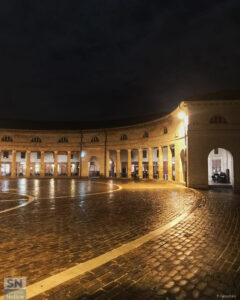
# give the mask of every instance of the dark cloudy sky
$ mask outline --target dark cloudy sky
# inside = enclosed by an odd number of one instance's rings
[[[122,118],[170,110],[184,97],[225,89],[238,89],[240,80],[240,35],[239,0],[198,1],[123,0],[2,0],[0,4],[0,98],[1,104],[0,117],[5,119],[10,117],[24,119],[84,120],[89,119]]]

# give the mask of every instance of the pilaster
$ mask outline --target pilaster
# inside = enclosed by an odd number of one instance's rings
[[[67,154],[67,176],[70,177],[71,175],[71,151],[68,151]]]
[[[106,178],[109,178],[109,164],[110,156],[108,148],[106,151],[106,175],[105,173]]]
[[[128,178],[131,179],[131,149],[128,149],[128,169],[127,174],[128,172]]]
[[[16,177],[16,151],[14,150],[12,150],[12,156],[11,171],[11,177]]]
[[[40,177],[44,177],[44,153],[45,155],[44,151],[41,151],[40,164]]]
[[[26,177],[30,177],[30,158],[31,152],[30,151],[26,151]]]
[[[54,151],[54,177],[57,177],[58,173],[58,151]]]
[[[148,148],[148,165],[149,171],[148,169],[149,175],[149,179],[153,179],[153,161],[152,148]]]
[[[159,180],[163,180],[163,152],[162,147],[159,147],[158,150],[158,170]]]
[[[121,173],[120,175],[121,170],[119,169],[121,169],[120,154],[120,150],[117,150],[117,154],[116,167],[116,177],[119,178],[120,178],[120,177]]]
[[[138,149],[138,175],[139,179],[142,179],[143,178],[142,163],[142,149]]]

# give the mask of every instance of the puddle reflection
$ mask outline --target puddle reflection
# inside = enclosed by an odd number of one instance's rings
[[[23,179],[19,179],[17,184],[18,186],[18,190],[20,194],[26,194],[27,192],[27,182],[26,178],[21,178]]]

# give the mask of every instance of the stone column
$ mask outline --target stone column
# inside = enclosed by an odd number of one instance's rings
[[[128,149],[128,171],[127,169],[128,174],[128,178],[131,179],[131,149]]]
[[[168,180],[171,181],[172,181],[172,152],[170,144],[168,147]]]
[[[180,152],[179,145],[177,144],[175,144],[175,181],[178,182],[180,181]]]
[[[158,170],[159,180],[163,180],[163,152],[162,147],[159,147],[158,150]]]
[[[68,151],[67,156],[67,176],[70,177],[71,175],[71,151]]]
[[[16,177],[16,152],[14,149],[12,152],[12,157],[11,172],[11,177]]]
[[[138,173],[139,179],[142,179],[143,178],[142,163],[142,149],[138,149]]]
[[[57,166],[58,168],[58,151],[54,151],[54,177],[57,177],[58,173]]]
[[[109,150],[106,150],[106,178],[109,178],[109,165],[110,155]]]
[[[31,152],[30,151],[26,151],[26,177],[30,177],[30,158]]]
[[[152,148],[148,148],[148,164],[149,172],[148,170],[149,174],[149,179],[153,179],[153,161]]]
[[[121,167],[120,154],[120,150],[117,150],[117,154],[116,165],[116,177],[119,178],[120,178]]]
[[[44,151],[41,151],[40,164],[40,177],[44,177]]]

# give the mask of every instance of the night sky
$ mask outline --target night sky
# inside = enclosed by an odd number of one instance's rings
[[[121,119],[172,110],[184,97],[218,91],[224,89],[239,89],[240,75],[240,0],[197,1],[123,0],[54,0],[3,0],[0,4],[0,77],[0,97],[1,101],[0,118],[5,119],[14,118],[19,119],[73,121],[104,119]]]

